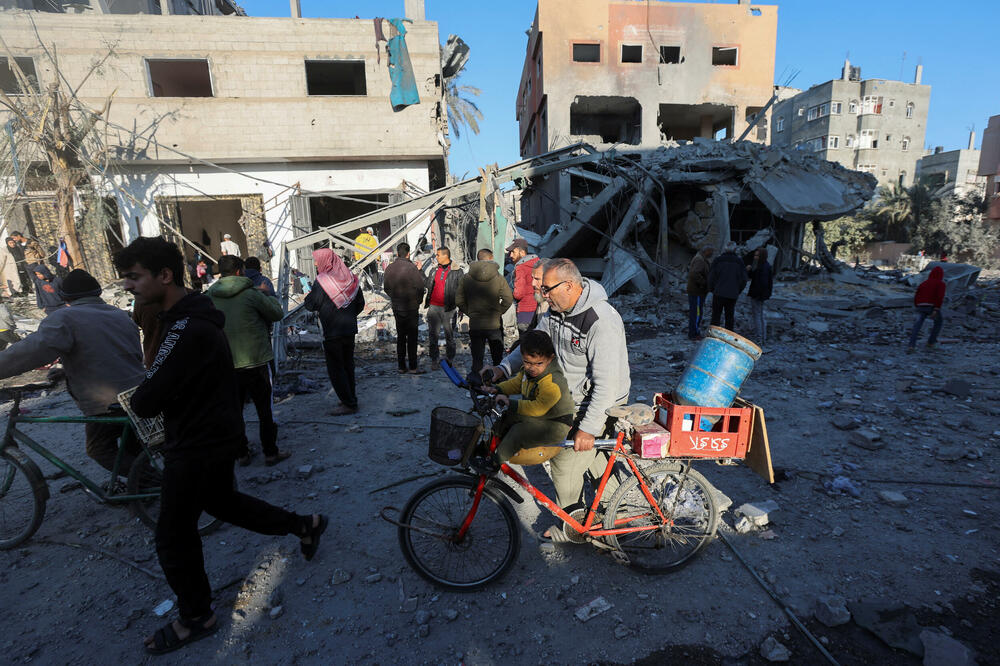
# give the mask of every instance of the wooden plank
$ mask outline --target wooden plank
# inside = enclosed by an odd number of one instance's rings
[[[753,419],[750,442],[746,458],[746,464],[769,484],[774,484],[774,476],[764,413],[763,409],[755,405],[751,405],[753,409]]]

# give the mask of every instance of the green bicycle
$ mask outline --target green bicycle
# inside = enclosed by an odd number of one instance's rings
[[[163,459],[157,447],[148,445],[140,440],[141,449],[130,469],[124,487],[118,480],[122,460],[126,444],[136,438],[136,428],[128,416],[71,416],[29,417],[21,413],[20,405],[23,392],[51,387],[51,385],[27,385],[0,390],[0,399],[14,400],[9,413],[7,428],[0,446],[0,550],[14,548],[28,540],[38,529],[44,517],[46,504],[50,496],[46,479],[33,459],[24,453],[24,449],[29,449],[50,462],[64,475],[75,479],[89,496],[101,503],[130,506],[135,516],[151,529],[155,528],[159,513],[160,481],[162,477]],[[124,425],[119,441],[117,455],[107,483],[102,485],[91,479],[19,429],[18,424],[103,423]],[[199,524],[199,533],[206,534],[217,528],[221,521],[204,513]]]

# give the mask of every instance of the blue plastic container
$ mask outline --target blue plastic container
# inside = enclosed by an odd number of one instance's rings
[[[733,332],[718,326],[709,326],[705,337],[699,344],[691,361],[682,374],[674,391],[674,403],[684,405],[719,407],[730,407],[737,396],[742,385],[752,370],[755,362],[763,351],[751,341]],[[702,417],[700,424],[701,430],[710,430],[719,417]]]

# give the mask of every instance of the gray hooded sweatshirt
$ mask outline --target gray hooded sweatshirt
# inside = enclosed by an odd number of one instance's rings
[[[63,364],[70,393],[83,415],[98,415],[107,413],[110,405],[117,403],[117,393],[141,384],[145,375],[138,328],[127,313],[94,296],[77,299],[67,308],[61,308],[43,319],[35,332],[0,353],[0,378],[15,376],[59,359]]]
[[[621,317],[608,302],[605,290],[599,283],[584,278],[582,294],[571,312],[558,313],[551,310],[540,317],[536,330],[548,332],[554,343],[557,358],[562,368],[575,403],[580,430],[599,436],[603,433],[607,418],[605,410],[615,405],[627,403],[630,390],[630,373],[624,328]],[[522,363],[519,347],[500,363],[509,377],[520,370]]]

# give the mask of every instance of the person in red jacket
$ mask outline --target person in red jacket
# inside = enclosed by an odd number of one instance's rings
[[[932,268],[928,278],[918,286],[914,299],[915,307],[917,311],[917,318],[911,331],[907,351],[912,352],[915,348],[921,327],[928,316],[933,317],[933,325],[927,344],[927,348],[934,348],[943,322],[941,311],[946,290],[946,286],[943,280],[944,272],[940,265]]]
[[[528,252],[528,245],[525,239],[517,238],[506,249],[514,266],[513,296],[516,306],[517,325],[519,333],[523,334],[527,330],[533,318],[537,304],[532,285],[532,270],[539,260],[537,256]]]

